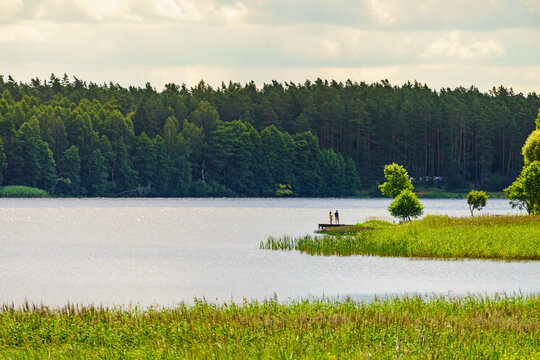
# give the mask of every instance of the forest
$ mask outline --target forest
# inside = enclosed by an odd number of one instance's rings
[[[377,194],[377,185],[383,181],[383,165],[395,162],[404,166],[419,185],[441,187],[448,191],[462,191],[475,187],[490,191],[500,191],[514,180],[524,166],[520,148],[533,129],[540,104],[540,96],[534,92],[526,95],[501,86],[482,93],[476,87],[435,90],[416,82],[395,86],[385,80],[371,84],[348,81],[344,83],[319,79],[302,84],[274,82],[258,87],[252,82],[244,85],[232,82],[213,88],[202,81],[192,88],[170,82],[160,92],[150,85],[126,88],[114,83],[100,84],[52,74],[48,80],[33,79],[28,83],[17,82],[11,77],[0,77],[0,185],[23,185],[40,188],[59,196],[277,196],[284,195],[308,197],[355,196],[361,191]]]

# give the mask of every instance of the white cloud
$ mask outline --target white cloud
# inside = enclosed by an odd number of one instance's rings
[[[248,12],[247,8],[244,4],[240,2],[236,2],[233,6],[224,6],[221,11],[225,20],[230,21],[238,21],[245,17],[245,16]]]
[[[129,14],[130,8],[125,0],[94,0],[90,1],[84,0],[74,0],[75,4],[80,8],[91,18],[96,20],[115,19],[122,18]]]
[[[451,59],[474,60],[491,57],[504,54],[505,50],[502,44],[493,40],[479,40],[464,42],[461,37],[459,31],[455,31],[445,34],[440,38],[428,45],[425,50],[420,56],[422,59]]]
[[[197,7],[193,2],[181,0],[155,0],[153,4],[155,10],[155,14],[159,17],[188,21],[201,21],[202,17],[201,13]]]
[[[524,78],[512,69],[522,69],[540,64],[540,28],[527,26],[511,27],[505,18],[513,18],[506,13],[500,29],[490,28],[510,4],[509,0],[456,0],[452,2],[436,0],[411,1],[407,0],[233,0],[219,2],[212,0],[58,0],[14,1],[10,3],[0,0],[0,8],[11,14],[9,21],[0,21],[0,69],[24,80],[40,74],[61,73],[90,76],[101,81],[130,81],[137,84],[180,81],[166,76],[178,74],[185,79],[211,78],[218,82],[232,80],[250,81],[249,75],[259,82],[275,79],[302,81],[306,78],[324,77],[346,79],[347,74],[360,80],[373,81],[388,77],[403,81],[418,79],[427,82],[441,78],[433,69],[447,74],[457,67],[462,71],[449,80],[465,83],[485,80],[477,77],[478,68],[506,69],[520,79]],[[516,19],[534,19],[538,22],[539,17],[523,1],[516,6]],[[474,16],[486,29],[461,29]],[[490,81],[513,83],[509,77],[493,72]],[[470,12],[460,12],[470,2]]]

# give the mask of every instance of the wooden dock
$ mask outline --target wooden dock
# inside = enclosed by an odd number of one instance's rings
[[[354,225],[344,224],[318,224],[318,228],[321,229],[323,229],[331,227],[337,227],[348,226],[352,226]]]

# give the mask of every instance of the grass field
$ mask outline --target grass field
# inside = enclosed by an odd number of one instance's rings
[[[130,310],[69,306],[59,309],[28,306],[20,310],[6,305],[0,312],[0,358],[133,358],[236,359],[253,358],[276,359],[306,358],[313,359],[387,358],[492,359],[538,359],[540,355],[540,296],[510,298],[436,298],[427,300],[416,297],[380,300],[370,303],[318,301],[303,301],[284,304],[271,300],[264,302],[246,302],[240,305],[214,305],[199,301],[192,306],[182,305],[169,309]]]
[[[11,186],[6,186],[0,187],[0,197],[24,198],[41,198],[49,196],[46,191],[36,188],[29,187],[25,186],[13,185],[9,185]]]
[[[330,235],[316,237],[310,235],[299,238],[286,237],[278,239],[272,237],[260,244],[260,248],[275,250],[296,250],[313,255],[367,255],[438,258],[473,258],[519,260],[540,260],[540,216],[500,216],[454,217],[429,215],[422,219],[397,225],[381,222],[368,222],[357,226],[338,228]]]

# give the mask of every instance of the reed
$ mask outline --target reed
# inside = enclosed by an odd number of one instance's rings
[[[190,306],[181,304],[173,308],[127,309],[70,305],[57,309],[27,305],[21,309],[5,305],[0,312],[0,358],[197,358],[265,358],[311,358],[334,359],[363,358],[494,358],[531,359],[540,357],[540,296],[535,296],[486,298],[478,297],[425,299],[418,297],[394,298],[378,300],[370,303],[328,300],[281,303],[276,300],[245,302],[241,304],[215,304],[199,301]]]
[[[44,190],[36,188],[18,185],[12,185],[0,187],[0,197],[21,198],[41,198],[48,197],[48,193]]]
[[[339,230],[345,233],[340,233],[329,230],[334,234],[316,237],[310,235],[299,238],[273,239],[259,245],[261,249],[284,250],[296,250],[313,255],[364,255],[445,258],[473,258],[519,260],[540,260],[540,216],[500,216],[456,217],[430,215],[420,220],[394,225],[388,223],[377,226],[361,225]]]

